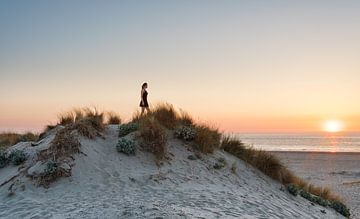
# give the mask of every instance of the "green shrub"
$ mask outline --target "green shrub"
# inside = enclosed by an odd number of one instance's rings
[[[218,158],[216,163],[214,164],[213,168],[216,169],[221,169],[225,167],[226,165],[226,160],[223,158]]]
[[[39,185],[44,186],[46,189],[50,184],[50,183],[63,176],[67,176],[64,171],[63,171],[59,168],[59,164],[55,161],[54,160],[50,160],[48,161],[47,161],[45,169],[43,173],[38,177],[38,181]]]
[[[6,166],[9,162],[9,158],[6,152],[2,150],[0,150],[0,168],[2,168]]]
[[[348,208],[342,203],[338,201],[331,201],[330,203],[330,207],[332,208],[341,214],[346,217],[350,217],[350,212]]]
[[[44,175],[49,176],[47,175],[51,175],[55,173],[58,167],[58,166],[57,162],[56,162],[52,160],[51,160],[47,162],[46,167],[44,171]]]
[[[224,163],[223,163],[218,162],[214,164],[213,168],[216,169],[221,169],[226,166],[225,165]]]
[[[11,151],[11,152],[9,156],[10,161],[11,159],[12,164],[16,165],[16,166],[21,164],[26,160],[26,156],[24,152],[20,150],[15,150]]]
[[[191,141],[195,139],[196,135],[196,129],[192,126],[179,126],[175,131],[175,137],[181,139],[185,140],[186,141]]]
[[[125,139],[126,138],[121,138],[118,142],[116,148],[118,152],[121,152],[127,155],[135,155],[135,145],[134,141]]]
[[[288,184],[287,187],[287,191],[288,189],[289,193],[295,196],[297,196],[299,194],[299,190],[300,190],[298,186],[294,184]]]
[[[329,205],[329,201],[326,200],[318,196],[312,194],[303,190],[301,190],[300,193],[301,196],[306,199],[314,203],[318,204],[322,206],[326,206],[325,207]]]
[[[120,125],[119,128],[119,137],[123,137],[137,130],[138,130],[139,127],[137,123],[133,122],[131,122],[129,123]]]
[[[197,157],[194,155],[189,155],[187,158],[190,160],[197,160]]]

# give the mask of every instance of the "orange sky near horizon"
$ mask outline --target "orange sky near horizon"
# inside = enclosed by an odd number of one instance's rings
[[[0,97],[0,131],[41,131],[46,124],[55,123],[58,115],[75,107],[95,106],[102,110],[116,111],[127,121],[138,108],[141,83],[149,82],[149,103],[167,102],[185,110],[199,120],[213,124],[222,130],[230,132],[322,132],[325,121],[334,120],[343,121],[345,132],[360,132],[360,28],[360,3],[356,1],[292,2],[269,1],[263,2],[222,1],[172,2],[152,1],[102,3],[98,1],[87,1],[85,5],[81,0],[73,2],[55,2],[33,3],[0,2]]]

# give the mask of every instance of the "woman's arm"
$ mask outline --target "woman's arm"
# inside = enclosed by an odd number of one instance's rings
[[[142,88],[141,93],[141,102],[143,102],[143,96],[144,90]]]

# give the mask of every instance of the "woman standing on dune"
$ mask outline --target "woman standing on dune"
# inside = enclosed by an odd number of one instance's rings
[[[147,83],[143,83],[141,91],[141,100],[140,104],[141,110],[141,115],[143,115],[145,110],[148,112],[149,112],[149,105],[147,99],[148,93],[146,89],[147,89],[148,85]]]

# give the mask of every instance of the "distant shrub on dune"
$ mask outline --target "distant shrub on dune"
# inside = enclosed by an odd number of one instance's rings
[[[79,121],[83,120],[88,121],[89,124],[98,131],[100,132],[104,130],[105,128],[104,117],[104,113],[99,111],[95,108],[85,108],[84,111],[85,112],[84,117],[78,120]]]
[[[121,120],[120,116],[113,112],[109,112],[107,115],[107,124],[113,125],[117,125],[121,124]]]
[[[5,133],[0,133],[0,147],[8,147],[16,144],[20,142],[35,141],[37,141],[40,135],[29,132],[28,132],[24,134],[21,134],[9,132],[3,132]]]
[[[203,153],[211,153],[220,146],[221,134],[218,130],[219,129],[212,128],[208,126],[204,125],[197,125],[195,128],[196,132],[196,136],[194,140],[195,146],[194,144],[195,149],[196,149]]]
[[[130,123],[122,124],[119,126],[119,137],[123,137],[137,130],[138,130],[139,126],[138,123],[132,122],[128,122]]]
[[[5,151],[0,149],[0,168],[2,168],[6,166],[10,161],[8,156],[6,152]]]
[[[37,178],[38,185],[43,187],[48,188],[51,183],[55,181],[59,178],[63,177],[67,177],[71,175],[71,172],[68,171],[61,167],[59,163],[53,160],[49,160],[48,162],[47,160],[46,166],[44,172],[40,174]]]
[[[26,159],[26,156],[24,152],[20,150],[14,150],[10,152],[9,159],[11,160],[12,164],[17,166],[18,165],[22,164]]]
[[[153,117],[147,117],[141,121],[139,128],[140,136],[141,137],[143,142],[142,144],[145,149],[150,152],[154,154],[156,159],[157,164],[159,164],[161,160],[165,158],[167,148],[166,144],[167,142],[167,138],[165,130],[158,120],[157,120]]]
[[[195,139],[196,137],[196,131],[195,127],[191,126],[187,126],[183,125],[182,126],[178,126],[175,130],[174,135],[175,133],[175,137],[186,141],[191,141]]]
[[[135,150],[136,152],[135,146],[135,142],[131,140],[128,140],[124,138],[120,138],[118,142],[116,147],[117,151],[123,153],[127,155],[135,155]]]
[[[59,124],[65,126],[69,124],[71,124],[75,122],[76,118],[76,116],[72,113],[74,112],[68,112],[64,114],[62,114],[58,117],[59,121],[58,125]]]
[[[330,203],[330,207],[334,209],[338,212],[344,216],[349,218],[350,216],[350,210],[346,207],[345,203],[344,205],[341,201],[336,200],[332,200]]]

